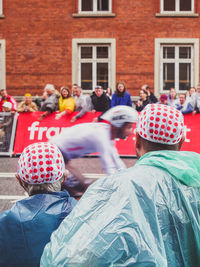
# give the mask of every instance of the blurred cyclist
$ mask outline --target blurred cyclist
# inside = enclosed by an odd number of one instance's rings
[[[117,106],[110,109],[100,117],[104,120],[110,122],[110,124],[104,123],[84,123],[73,126],[65,130],[60,134],[52,138],[49,142],[56,144],[60,150],[63,155],[66,164],[66,168],[73,174],[80,183],[80,190],[84,191],[88,186],[87,182],[88,182],[82,174],[75,168],[71,166],[70,161],[71,159],[83,157],[85,155],[93,153],[99,153],[103,168],[106,174],[111,174],[121,169],[125,168],[125,164],[123,162],[120,158],[116,149],[113,140],[117,138],[124,139],[131,135],[133,131],[133,123],[136,123],[137,117],[137,112],[133,108],[126,106]],[[67,179],[66,184],[71,180]],[[71,190],[68,188],[69,192]]]

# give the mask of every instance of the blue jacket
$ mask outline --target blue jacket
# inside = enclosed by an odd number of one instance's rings
[[[130,95],[128,92],[124,92],[126,93],[122,96],[119,96],[114,93],[112,96],[111,103],[111,107],[113,107],[119,105],[126,105],[132,107],[132,103]]]
[[[76,203],[75,199],[69,196],[67,191],[58,192],[49,194],[38,194],[17,202],[10,210],[7,210],[0,213],[0,267],[13,267],[22,267],[26,266],[28,267],[39,266],[40,258],[46,243],[50,242],[50,237],[53,231],[56,230],[64,218],[69,214]]]
[[[193,112],[193,110],[194,110],[192,105],[190,104],[192,103],[187,102],[189,103],[185,103],[185,105],[182,105],[179,103],[176,104],[176,108],[182,112],[182,114],[188,114]]]

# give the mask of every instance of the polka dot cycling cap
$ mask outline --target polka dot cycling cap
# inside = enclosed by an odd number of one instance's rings
[[[183,133],[184,121],[182,113],[180,111],[173,107],[161,104],[148,104],[142,111],[138,119],[137,127],[137,131],[139,135],[143,138],[152,142],[172,145],[177,143],[181,140]]]
[[[17,172],[20,177],[20,179],[29,184],[36,184],[53,183],[61,179],[65,171],[65,166],[63,157],[59,149],[54,144],[41,142],[42,143],[38,143],[32,144],[25,148],[18,161],[18,165]]]

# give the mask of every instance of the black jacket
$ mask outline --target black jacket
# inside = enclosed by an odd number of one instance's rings
[[[107,111],[110,107],[110,99],[105,93],[104,91],[103,94],[99,97],[98,98],[96,94],[94,93],[96,92],[94,92],[91,97],[93,108],[94,109],[99,112],[103,112]]]

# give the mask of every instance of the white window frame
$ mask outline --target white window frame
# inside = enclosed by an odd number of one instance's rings
[[[0,15],[3,15],[3,0],[0,0]]]
[[[5,51],[5,41],[6,40],[0,39],[0,89],[6,89],[6,66]]]
[[[167,93],[168,91],[162,89],[162,82],[163,62],[174,62],[174,59],[165,59],[163,60],[161,56],[162,51],[162,47],[167,45],[172,46],[190,46],[193,48],[191,51],[192,62],[191,67],[191,86],[196,86],[199,82],[199,39],[197,38],[187,38],[189,39],[181,38],[156,38],[155,41],[155,48],[154,75],[154,86],[155,94],[158,96],[163,93]],[[176,82],[175,87],[177,93],[181,92],[185,92],[183,90],[179,91],[178,89],[178,85]],[[175,66],[175,75],[177,75],[178,74],[177,63]],[[186,61],[191,62],[190,59],[183,59],[183,61],[187,63]],[[181,59],[179,59],[178,62],[181,62]]]
[[[109,10],[107,11],[98,11],[97,8],[97,0],[93,0],[93,11],[82,11],[82,0],[79,0],[79,5],[78,12],[81,14],[95,14],[93,13],[97,14],[102,13],[100,14],[111,13],[112,11],[112,0],[108,0],[109,2]]]
[[[180,11],[180,0],[175,0],[175,11],[165,11],[164,8],[164,0],[161,0],[160,5],[160,10],[161,14],[193,14],[194,12],[194,0],[191,0],[191,10],[189,11]]]
[[[72,84],[76,83],[80,85],[81,83],[80,66],[81,62],[92,62],[91,59],[80,59],[80,47],[83,46],[108,46],[109,48],[109,59],[97,59],[98,60],[93,60],[95,66],[95,62],[108,62],[108,60],[109,60],[109,69],[108,86],[114,89],[115,88],[116,78],[116,40],[113,38],[97,38],[93,39],[81,38],[79,39],[75,38],[73,39],[72,40]],[[97,76],[96,75],[96,69],[94,65],[93,70],[93,75]],[[94,90],[95,85],[95,79],[93,79],[93,86],[92,90]],[[91,92],[91,90],[84,90],[84,92]]]

